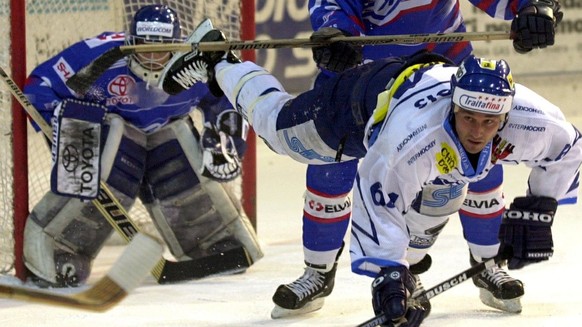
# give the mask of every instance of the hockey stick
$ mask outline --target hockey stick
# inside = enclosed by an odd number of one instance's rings
[[[306,38],[298,39],[280,39],[214,42],[186,43],[167,43],[132,45],[127,45],[111,48],[74,75],[66,82],[69,87],[79,94],[85,94],[91,85],[114,63],[128,55],[141,52],[182,52],[199,51],[203,52],[212,51],[222,51],[268,49],[293,48],[309,48],[321,46],[340,41],[360,45],[412,44],[423,43],[461,42],[476,41],[510,40],[510,31],[503,32],[466,32],[398,35],[362,36],[337,36],[326,40],[314,41]]]
[[[227,271],[237,271],[250,267],[252,262],[244,246],[193,260],[173,262],[162,258],[151,272],[159,284],[178,282],[201,278]],[[100,181],[100,189],[97,198],[91,202],[126,242],[130,241],[139,231],[120,202],[113,194],[105,182]],[[4,82],[8,87],[13,95],[49,139],[52,139],[52,128],[44,119],[1,66],[0,73]]]
[[[485,270],[505,260],[501,255],[499,255],[488,260],[482,262],[456,275],[417,295],[415,298],[419,298],[425,296],[428,300],[446,291],[479,274]],[[359,327],[375,327],[379,325],[387,323],[387,319],[382,313],[356,326]],[[391,323],[389,326],[393,326]]]
[[[502,32],[467,32],[445,33],[421,34],[395,35],[361,36],[338,36],[323,40],[314,41],[308,38],[257,40],[227,41],[188,43],[154,43],[135,45],[125,45],[115,48],[125,56],[134,53],[153,52],[188,52],[196,50],[201,52],[216,51],[250,50],[263,49],[296,48],[309,48],[327,45],[339,41],[351,43],[357,45],[415,44],[420,43],[442,43],[476,41],[510,40],[510,31],[504,31]]]
[[[99,312],[106,311],[120,302],[144,280],[151,269],[162,256],[163,248],[161,244],[153,238],[140,233],[135,236],[129,245],[106,274],[87,290],[73,294],[64,294],[31,288],[8,285],[0,285],[0,297],[19,300]]]

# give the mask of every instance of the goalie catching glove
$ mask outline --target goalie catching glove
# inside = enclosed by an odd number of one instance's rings
[[[244,153],[245,149],[245,145],[244,141],[248,132],[248,125],[236,111],[232,110],[227,110],[222,112],[218,115],[216,125],[206,122],[201,139],[201,146],[203,150],[203,161],[201,169],[202,175],[220,182],[227,182],[232,180],[239,176],[241,172],[241,162],[240,158]]]
[[[386,326],[413,327],[419,326],[427,315],[427,311],[417,300],[410,298],[416,287],[416,280],[407,267],[401,266],[387,267],[382,268],[378,276],[374,280],[372,284],[373,307],[376,315],[383,314],[387,320]]]
[[[555,29],[557,25],[563,18],[563,14],[560,10],[560,5],[558,0],[533,0],[520,9],[517,15],[512,22],[511,27],[511,32],[514,49],[519,53],[526,53],[535,48],[543,48],[553,45],[555,41]]]
[[[218,62],[225,60],[231,63],[241,63],[240,59],[231,51],[217,51],[201,52],[195,49],[194,51],[177,54],[172,59],[161,74],[160,81],[161,88],[167,93],[171,95],[175,95],[191,87],[198,82],[206,83],[210,91],[214,96],[219,97],[223,96],[224,94],[216,80],[214,68]],[[222,31],[214,29],[209,19],[207,19],[200,23],[187,42],[192,44],[200,42],[223,42],[227,40]]]
[[[337,41],[325,46],[315,47],[312,49],[314,61],[317,63],[318,67],[326,69],[333,72],[340,72],[356,66],[362,62],[362,46],[354,45],[348,42]],[[311,34],[310,40],[316,42],[324,42],[334,37],[343,36],[352,36],[336,28],[329,27],[325,27]]]
[[[505,211],[499,233],[500,245],[499,253],[504,257],[508,259],[508,269],[519,269],[529,264],[535,263],[547,260],[553,255],[553,241],[551,228],[558,203],[555,199],[548,197],[529,196],[515,198],[509,209]]]

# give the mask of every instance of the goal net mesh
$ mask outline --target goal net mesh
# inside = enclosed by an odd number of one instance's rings
[[[63,1],[41,0],[0,0],[0,50],[0,65],[11,75],[11,50],[12,42],[11,19],[18,19],[11,11],[11,1],[25,1],[26,43],[26,50],[21,54],[26,56],[26,74],[30,73],[34,67],[76,42],[99,34],[105,31],[126,31],[134,13],[143,5],[159,3],[155,1],[135,0],[73,0]],[[13,154],[14,135],[11,110],[11,93],[0,82],[0,162],[0,273],[10,273],[13,269],[15,260],[14,249],[14,205],[19,201],[27,201],[29,211],[49,189],[50,151],[42,135],[36,132],[27,124],[27,148],[18,151],[27,151],[28,167],[22,167],[22,163],[13,161]],[[204,1],[188,0],[171,0],[163,2],[178,12],[185,38],[206,17],[211,18],[215,26],[222,29],[230,40],[240,40],[240,20],[241,0]],[[143,229],[150,232],[155,232],[144,209],[139,200],[130,212],[130,217]],[[28,168],[28,185],[15,184],[13,171]],[[14,197],[14,187],[28,187],[29,200]],[[240,180],[230,186],[240,199]]]

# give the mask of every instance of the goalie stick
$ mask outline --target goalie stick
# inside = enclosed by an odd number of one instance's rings
[[[9,285],[0,285],[0,297],[77,309],[103,312],[118,304],[145,279],[148,273],[162,256],[163,248],[161,244],[152,237],[139,233],[133,239],[104,277],[100,279],[87,290],[73,294],[64,294],[31,288]]]
[[[252,261],[246,249],[242,246],[219,253],[186,261],[170,261],[162,258],[154,268],[151,273],[159,284],[172,283],[202,278],[220,273],[241,271],[251,266]],[[138,227],[134,224],[129,215],[105,183],[100,180],[100,188],[97,198],[92,200],[93,204],[125,241],[129,242],[139,231]],[[0,66],[0,75],[12,94],[48,138],[52,139],[52,128],[34,107],[7,73]]]
[[[501,255],[499,255],[488,260],[482,262],[452,277],[417,295],[415,298],[419,298],[425,296],[428,300],[448,290],[473,277],[479,274],[485,270],[505,260]],[[387,325],[390,326],[395,326],[388,322],[386,317],[382,314],[376,316],[356,326],[359,327],[375,327],[379,325],[388,323]]]
[[[93,83],[114,63],[128,55],[141,52],[158,52],[223,51],[292,48],[309,48],[321,46],[340,41],[352,43],[356,45],[416,44],[421,43],[439,43],[477,41],[510,40],[510,31],[502,32],[467,32],[399,35],[359,36],[337,36],[326,40],[314,41],[305,38],[293,39],[282,39],[212,42],[188,43],[167,43],[132,45],[127,45],[111,48],[68,79],[66,83],[70,88],[79,94],[85,94]]]

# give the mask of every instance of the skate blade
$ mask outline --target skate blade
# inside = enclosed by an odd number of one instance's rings
[[[307,303],[306,305],[301,308],[297,309],[288,309],[275,305],[271,313],[271,318],[276,319],[296,316],[301,315],[315,311],[316,311],[322,308],[324,304],[324,298],[319,298]]]
[[[506,312],[513,313],[521,313],[522,307],[520,300],[521,296],[513,299],[499,299],[494,297],[492,293],[484,289],[480,289],[480,300],[486,305]]]

